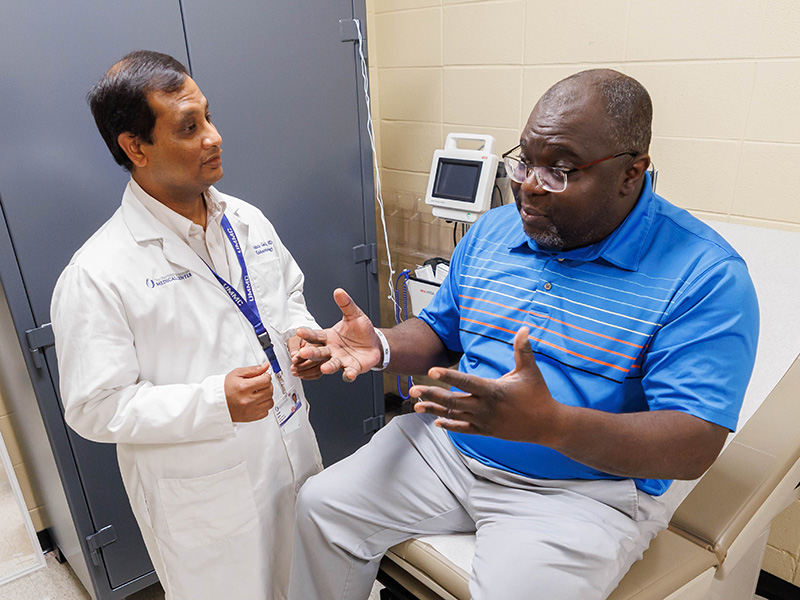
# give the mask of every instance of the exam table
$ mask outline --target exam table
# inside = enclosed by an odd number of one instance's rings
[[[755,589],[772,519],[800,496],[800,258],[800,234],[719,222],[710,222],[746,260],[758,294],[761,313],[761,329],[755,367],[742,409],[736,434],[730,436],[720,456],[699,481],[676,481],[663,497],[676,509],[668,529],[659,533],[641,559],[633,565],[608,600],[752,600]],[[473,533],[419,537],[392,547],[383,558],[378,579],[387,587],[381,599],[469,600],[468,582],[475,539]]]

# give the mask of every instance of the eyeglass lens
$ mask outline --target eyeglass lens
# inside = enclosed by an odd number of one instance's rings
[[[546,190],[552,192],[562,192],[566,187],[566,176],[562,171],[541,166],[532,167],[522,162],[517,158],[510,157],[505,157],[506,167],[510,178],[517,183],[523,184],[531,171],[535,174],[538,183]]]

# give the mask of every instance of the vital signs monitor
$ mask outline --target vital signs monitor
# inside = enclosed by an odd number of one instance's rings
[[[447,136],[444,148],[434,152],[426,194],[425,202],[433,207],[432,212],[434,216],[448,220],[472,223],[484,212],[490,208],[491,198],[497,171],[498,157],[494,154],[495,138],[489,135],[451,133]],[[458,148],[461,141],[483,142],[479,149]]]

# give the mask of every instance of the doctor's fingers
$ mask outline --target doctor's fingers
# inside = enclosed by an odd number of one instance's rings
[[[258,375],[253,375],[250,367],[232,370],[225,378],[224,383],[224,391],[227,398],[236,398],[249,395],[256,390],[265,388],[271,385],[271,375],[267,372],[262,372]]]
[[[243,391],[250,393],[257,394],[266,390],[271,397],[273,387],[272,378],[270,373],[265,373],[259,376],[243,380],[244,386]]]
[[[256,405],[267,411],[274,405],[274,390],[271,385],[267,388],[260,389],[254,391],[252,395],[252,402]]]
[[[228,378],[235,379],[247,379],[260,376],[268,371],[270,366],[268,361],[258,365],[249,366],[245,367],[241,367],[234,369],[226,375],[226,382]]]
[[[243,413],[247,416],[243,420],[246,422],[250,422],[260,420],[266,417],[275,404],[270,394],[270,398],[259,398],[253,397],[250,402],[242,406]]]
[[[261,391],[229,396],[226,398],[231,418],[233,422],[250,422],[262,419],[267,416],[274,403],[272,397],[272,391],[270,389]]]
[[[263,418],[266,414],[274,405],[274,389],[271,381],[261,383],[260,387],[255,388],[251,388],[248,394],[242,396],[241,401],[242,407],[254,414],[254,418]]]

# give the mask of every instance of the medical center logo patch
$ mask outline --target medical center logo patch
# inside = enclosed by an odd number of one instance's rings
[[[152,289],[164,286],[170,283],[187,279],[191,277],[192,273],[188,270],[180,273],[170,273],[170,274],[152,279],[146,279],[146,286]]]

